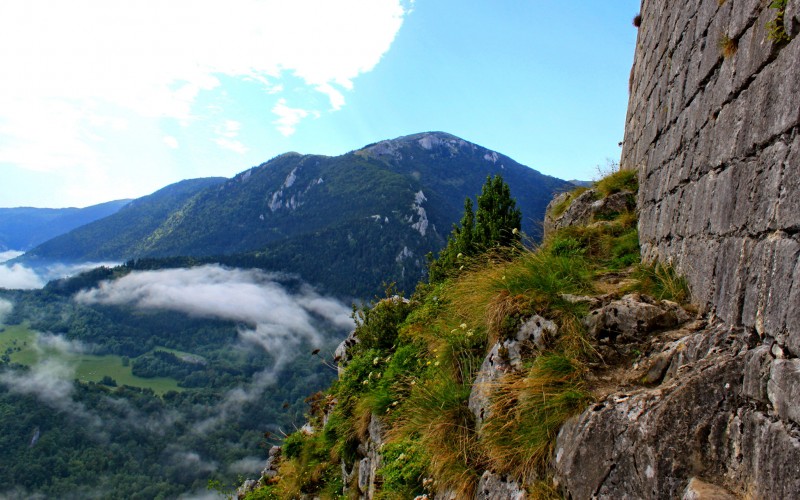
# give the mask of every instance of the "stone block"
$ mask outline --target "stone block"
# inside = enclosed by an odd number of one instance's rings
[[[800,134],[796,134],[793,140],[787,146],[788,151],[787,155],[781,164],[783,171],[780,181],[779,195],[775,212],[777,227],[786,230],[791,230],[795,231],[800,229],[800,195],[800,175],[797,174],[800,169]]]
[[[796,424],[800,424],[800,359],[795,358],[793,359],[777,359],[772,362],[769,380],[767,386],[767,393],[770,401],[775,409],[776,413],[784,420],[790,420]]]
[[[746,238],[727,238],[721,241],[714,271],[714,296],[713,301],[717,307],[717,315],[730,324],[740,324],[745,282],[750,263],[749,259],[752,245]]]
[[[770,371],[772,360],[769,345],[760,345],[746,354],[743,378],[742,391],[742,395],[746,397],[766,404],[769,400],[767,392],[767,384],[770,378]]]

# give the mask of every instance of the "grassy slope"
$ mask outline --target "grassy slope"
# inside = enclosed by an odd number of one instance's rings
[[[591,402],[591,391],[586,376],[595,354],[581,322],[589,308],[564,300],[562,294],[592,294],[609,292],[609,276],[628,278],[615,286],[617,294],[632,288],[675,299],[684,287],[667,290],[663,283],[671,280],[670,272],[640,266],[635,213],[626,212],[603,217],[603,224],[566,228],[550,236],[539,248],[512,251],[510,255],[484,255],[464,264],[462,273],[440,284],[420,285],[408,304],[387,298],[360,312],[356,334],[362,343],[351,349],[352,360],[330,390],[310,398],[309,422],[318,431],[309,435],[301,432],[286,437],[278,479],[248,495],[248,499],[293,498],[307,492],[326,498],[342,498],[341,460],[351,466],[358,458],[355,447],[367,438],[369,421],[377,415],[385,427],[388,442],[383,446],[384,465],[379,471],[378,498],[410,498],[434,490],[451,490],[460,498],[471,497],[481,471],[489,469],[518,478],[546,477],[555,437],[563,422]],[[555,321],[560,329],[543,350],[533,349],[524,359],[523,368],[500,379],[493,388],[492,413],[478,433],[467,400],[476,374],[488,350],[496,341],[514,336],[521,322],[535,313]],[[636,190],[636,180],[630,172],[620,172],[595,186],[601,197],[625,188]],[[534,499],[558,496],[546,481],[526,485]]]

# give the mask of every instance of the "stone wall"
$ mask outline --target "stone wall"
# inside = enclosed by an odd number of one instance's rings
[[[792,356],[800,355],[800,142],[800,28],[800,0],[788,0],[783,23],[793,40],[777,44],[769,39],[767,25],[778,13],[764,0],[642,0],[642,18],[631,81],[631,91],[621,163],[622,168],[639,170],[640,237],[644,259],[671,262],[688,277],[695,301],[730,325],[743,325],[777,341]],[[728,48],[737,47],[733,55],[723,56],[722,39],[729,39]]]

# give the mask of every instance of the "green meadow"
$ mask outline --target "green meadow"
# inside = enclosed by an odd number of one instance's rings
[[[65,353],[52,349],[37,347],[37,332],[24,325],[0,326],[0,355],[8,355],[10,362],[30,366],[51,356],[57,356],[74,367],[75,371],[75,378],[83,382],[100,382],[107,376],[115,380],[118,386],[126,385],[141,388],[152,389],[158,396],[170,391],[183,391],[175,379],[164,377],[144,378],[133,375],[131,365],[136,358],[132,358],[126,367],[123,361],[123,357],[115,355],[98,355],[75,353]],[[199,357],[189,353],[160,347],[157,349],[168,351],[180,356],[190,356]]]

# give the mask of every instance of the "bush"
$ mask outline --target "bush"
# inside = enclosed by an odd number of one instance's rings
[[[394,289],[390,286],[386,291],[387,297],[377,302],[373,302],[367,307],[358,308],[354,306],[353,317],[356,323],[355,335],[359,340],[358,349],[373,349],[387,350],[393,347],[397,338],[399,325],[403,322],[411,310],[411,306],[402,296],[394,294]]]

